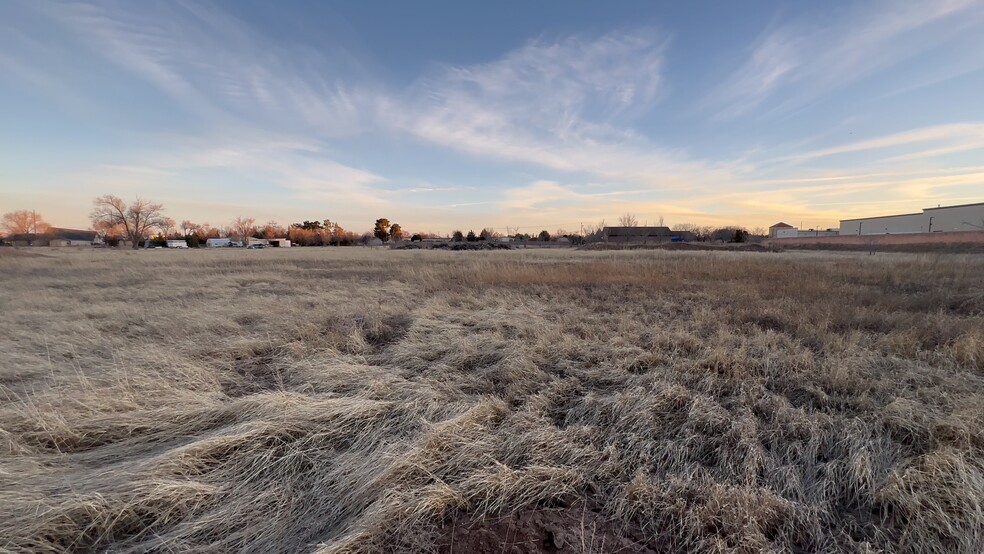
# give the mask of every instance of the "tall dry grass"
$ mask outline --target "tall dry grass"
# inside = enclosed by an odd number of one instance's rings
[[[984,260],[965,256],[680,252],[409,252],[325,249],[281,251],[52,252],[47,256],[0,256],[0,550],[32,552],[119,551],[383,552],[448,550],[452,530],[523,510],[588,509],[654,551],[981,552],[984,540]]]

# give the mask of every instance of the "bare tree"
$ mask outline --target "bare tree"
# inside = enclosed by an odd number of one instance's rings
[[[203,226],[196,224],[189,220],[183,220],[180,225],[182,235],[186,237],[197,233]]]
[[[286,236],[287,234],[287,230],[275,221],[269,221],[258,231],[264,238],[269,239]]]
[[[100,221],[92,223],[92,229],[102,236],[104,240],[112,243],[121,238],[127,238],[124,225],[105,221]]]
[[[105,195],[94,200],[94,208],[90,215],[94,228],[121,228],[134,249],[139,248],[139,241],[145,237],[151,229],[159,227],[164,219],[162,212],[164,208],[162,204],[152,202],[138,197],[128,205],[121,199],[113,195]]]
[[[169,217],[162,217],[156,226],[161,236],[166,240],[175,228],[176,226],[175,221]]]
[[[4,214],[0,220],[0,226],[10,234],[15,235],[36,235],[45,233],[51,228],[48,224],[44,222],[40,215],[32,210],[20,210]],[[27,241],[30,244],[32,240]]]
[[[684,231],[693,233],[698,241],[707,241],[714,230],[708,226],[703,226],[693,223],[681,223],[674,226],[674,230],[679,231]]]
[[[231,230],[233,234],[242,240],[245,244],[249,238],[253,236],[256,231],[255,218],[246,218],[239,216],[231,223]]]
[[[626,213],[619,217],[619,225],[623,227],[635,227],[639,225],[638,219],[634,214],[630,213]]]

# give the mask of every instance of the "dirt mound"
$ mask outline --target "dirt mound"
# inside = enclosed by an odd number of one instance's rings
[[[647,545],[648,541],[640,529],[609,520],[597,512],[583,507],[571,508],[526,510],[495,520],[481,520],[455,526],[441,544],[440,552],[449,554],[454,552],[481,553],[537,554],[544,553],[585,553],[594,552],[617,553],[655,553]]]

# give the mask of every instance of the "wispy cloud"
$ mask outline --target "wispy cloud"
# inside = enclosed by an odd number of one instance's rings
[[[729,167],[709,165],[678,150],[662,148],[631,128],[632,118],[653,108],[667,89],[662,72],[668,41],[664,33],[648,28],[593,37],[575,36],[551,42],[540,38],[490,63],[460,67],[446,67],[421,80],[404,95],[380,97],[378,107],[382,125],[391,126],[430,142],[478,156],[530,163],[547,169],[623,179],[657,188],[661,186],[690,186],[730,179]]]
[[[976,121],[929,126],[830,146],[815,137],[830,138],[821,128],[807,140],[790,129],[767,129],[776,140],[757,143],[739,157],[705,150],[653,125],[654,118],[692,102],[673,97],[670,56],[685,58],[662,29],[648,27],[535,38],[478,64],[436,65],[405,87],[371,75],[361,57],[327,39],[317,45],[277,40],[214,4],[186,2],[134,4],[108,0],[67,3],[23,3],[33,18],[47,20],[57,46],[15,29],[0,36],[0,70],[67,105],[76,94],[75,106],[101,105],[106,112],[118,108],[92,92],[101,89],[69,68],[79,58],[115,77],[119,74],[161,92],[162,114],[174,114],[181,124],[135,125],[123,131],[134,140],[73,175],[73,186],[171,191],[207,183],[215,196],[199,200],[221,206],[221,195],[256,198],[268,207],[271,198],[291,198],[300,206],[327,205],[361,223],[374,213],[414,212],[426,224],[454,220],[453,207],[470,217],[533,222],[610,217],[629,210],[651,220],[663,214],[671,221],[777,217],[810,213],[833,220],[853,199],[858,207],[889,193],[912,202],[927,202],[936,194],[958,199],[982,182],[979,167],[933,175],[933,163],[948,155],[984,148],[984,123]],[[695,124],[711,118],[793,110],[943,44],[955,36],[984,49],[984,40],[968,32],[981,18],[984,4],[972,1],[884,2],[851,8],[835,22],[797,20],[775,26],[757,39],[734,73],[703,100]],[[384,159],[391,145],[406,159],[419,150],[435,161],[454,157],[452,170],[419,176]],[[944,59],[932,80],[965,73],[984,59],[977,55],[957,68]],[[483,186],[468,186],[469,164],[476,162]],[[89,87],[71,87],[73,78]]]
[[[804,152],[776,159],[775,161],[800,163],[819,158],[875,150],[882,150],[921,144],[931,144],[932,148],[907,153],[890,158],[891,161],[898,161],[931,157],[984,147],[984,122],[967,122],[927,127],[849,143],[838,146]]]
[[[766,100],[770,101],[769,111],[781,111],[801,107],[825,95],[966,33],[980,33],[975,27],[984,15],[984,5],[974,0],[946,0],[933,2],[911,1],[884,1],[859,7],[833,21],[823,23],[812,20],[796,20],[770,29],[752,47],[747,61],[737,68],[725,82],[706,96],[702,103],[704,108],[715,110],[718,117],[735,117],[760,107]],[[977,46],[984,46],[984,39],[978,39]],[[956,75],[968,70],[963,68]]]
[[[232,15],[203,3],[178,2],[145,4],[134,10],[131,4],[108,1],[96,3],[55,4],[39,2],[36,7],[95,53],[158,88],[188,109],[214,123],[245,121],[278,131],[316,132],[321,136],[342,136],[357,131],[360,124],[358,95],[342,78],[368,80],[357,57],[341,47],[314,49],[289,46],[262,38],[250,27]]]

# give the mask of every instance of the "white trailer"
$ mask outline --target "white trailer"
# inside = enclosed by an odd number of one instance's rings
[[[239,241],[231,239],[226,237],[227,238],[208,238],[206,241],[206,247],[241,247],[242,243]]]

